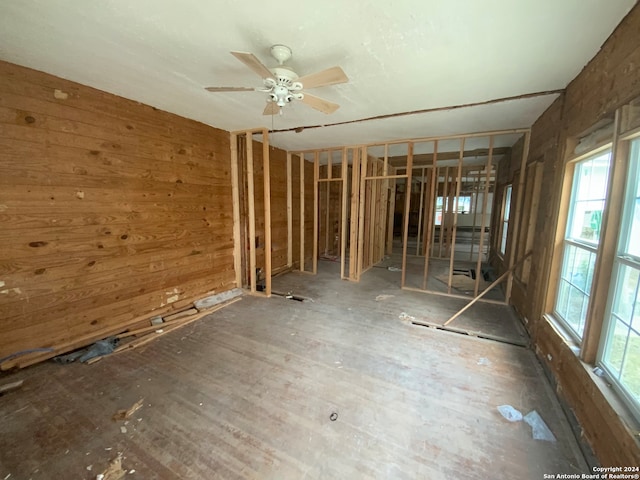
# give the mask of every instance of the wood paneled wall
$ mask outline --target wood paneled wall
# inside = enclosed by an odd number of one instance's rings
[[[0,358],[24,350],[66,344],[66,349],[87,344],[146,316],[167,311],[212,291],[220,291],[234,287],[229,133],[144,105],[33,70],[0,62],[0,318]]]
[[[584,436],[603,465],[609,466],[640,465],[640,443],[634,436],[633,423],[601,380],[596,378],[591,371],[594,366],[584,364],[543,316],[545,295],[549,287],[551,257],[555,235],[557,212],[562,186],[566,142],[606,118],[612,118],[614,110],[640,95],[640,78],[637,67],[640,63],[640,44],[637,39],[640,28],[640,6],[636,5],[604,44],[600,51],[568,86],[565,94],[554,102],[532,127],[531,144],[529,156],[530,162],[541,162],[543,170],[537,215],[538,230],[534,243],[527,295],[513,295],[514,306],[528,318],[527,327],[532,335],[538,356],[556,380],[558,392],[566,401],[580,423]],[[512,173],[517,169],[516,165],[500,165]],[[525,218],[531,212],[523,212]]]

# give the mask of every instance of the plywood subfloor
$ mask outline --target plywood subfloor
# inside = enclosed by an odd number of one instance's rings
[[[292,479],[541,478],[544,472],[588,472],[567,422],[531,351],[520,347],[413,326],[399,319],[400,309],[394,303],[406,292],[389,291],[387,300],[374,300],[385,280],[357,285],[331,278],[334,271],[322,267],[319,278],[296,273],[277,278],[279,284],[301,282],[314,301],[299,302],[277,297],[269,299],[250,297],[178,331],[165,335],[145,348],[108,358],[91,366],[42,364],[2,379],[25,379],[23,388],[0,398],[0,478],[23,479],[95,478],[118,452],[122,452],[128,479]],[[537,410],[558,439],[557,444],[534,440],[527,424],[506,422],[495,408],[507,403],[525,412]],[[124,424],[110,419],[117,410],[129,407],[142,397],[145,405]],[[443,307],[424,295],[420,297],[423,314],[444,315]],[[339,415],[334,423],[329,418],[333,411]]]

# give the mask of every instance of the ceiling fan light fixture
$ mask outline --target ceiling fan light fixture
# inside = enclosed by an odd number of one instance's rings
[[[271,55],[278,61],[278,65],[272,68],[268,68],[252,53],[236,51],[230,53],[263,79],[263,88],[235,87],[204,87],[211,92],[256,91],[267,93],[267,105],[263,113],[265,115],[273,115],[278,106],[281,112],[283,107],[295,100],[301,101],[308,106],[326,114],[333,113],[340,105],[301,91],[304,90],[348,82],[348,78],[342,69],[337,66],[301,77],[291,68],[283,64],[292,57],[292,50],[285,45],[277,44],[270,48]]]

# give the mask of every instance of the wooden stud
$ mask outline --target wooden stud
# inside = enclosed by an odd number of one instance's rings
[[[327,167],[328,182],[326,184],[326,201],[325,224],[325,247],[324,254],[327,255],[329,254],[330,231],[330,206],[331,192],[332,170],[332,159],[331,157],[332,153],[330,149],[327,153],[328,156]]]
[[[424,204],[422,211],[421,243],[419,255],[426,255],[426,246],[429,242],[429,239],[427,238],[428,232],[429,214],[430,200],[432,196],[431,191],[431,178],[434,175],[430,166],[425,168],[425,181]]]
[[[384,145],[384,146],[383,175],[384,176],[386,177],[388,174],[388,149],[389,145],[387,144]]]
[[[313,266],[312,270],[313,274],[317,274],[318,248],[319,218],[318,214],[319,202],[319,186],[318,182],[319,176],[319,157],[320,153],[318,150],[314,156],[314,211],[313,222],[314,220],[313,229]]]
[[[320,178],[319,180],[318,178],[318,183],[336,183],[341,181],[341,178],[331,178],[333,179]]]
[[[451,245],[448,284],[448,293],[451,293],[455,258],[455,248],[457,232],[457,222],[459,206],[459,202],[462,180],[462,170],[465,142],[465,138],[462,138],[460,142],[460,153],[457,170],[457,177],[455,195],[453,203],[454,207],[451,240]]]
[[[292,192],[292,154],[287,151],[286,158],[286,166],[287,186],[286,184],[287,192],[287,263],[287,267],[291,268],[293,264],[293,223]]]
[[[342,177],[341,192],[341,212],[342,210],[341,219],[340,253],[341,259],[341,279],[345,279],[346,244],[347,216],[347,199],[348,177],[348,165],[347,148],[342,148],[342,158],[341,173]]]
[[[248,204],[249,212],[249,239],[250,261],[250,291],[255,294],[257,281],[256,274],[256,253],[255,216],[254,180],[253,139],[251,133],[246,133],[245,136],[246,141],[247,163]]]
[[[482,278],[481,272],[482,264],[482,254],[484,246],[485,232],[485,226],[487,217],[488,199],[491,175],[493,168],[493,153],[494,137],[490,135],[489,144],[489,149],[486,167],[486,172],[483,197],[482,205],[481,228],[479,242],[479,246],[478,257],[476,263],[476,279],[474,287],[474,296],[478,296],[480,278]]]
[[[381,189],[382,189],[381,204],[379,218],[379,228],[378,251],[377,256],[379,260],[383,260],[386,249],[386,238],[388,213],[389,199],[389,184],[390,180],[387,178],[382,180],[382,184]],[[383,163],[383,174],[386,166]]]
[[[473,190],[475,194],[473,201],[473,205],[471,209],[471,212],[473,216],[472,223],[472,229],[470,251],[469,257],[469,261],[473,261],[474,248],[476,232],[475,232],[477,225],[477,212],[479,192],[480,187],[481,175],[471,175],[475,177]],[[471,171],[468,173],[473,174],[473,172]]]
[[[448,205],[447,226],[447,230],[446,245],[445,254],[449,257],[452,247],[453,223],[454,219],[453,215],[455,207],[455,188],[457,184],[455,172],[453,167],[450,169],[451,173],[451,179],[449,189]]]
[[[265,293],[267,297],[271,297],[272,271],[272,252],[271,217],[270,171],[270,158],[268,130],[264,129],[262,133],[263,139],[263,157],[264,213],[265,243],[264,253],[265,263]]]
[[[445,234],[447,227],[447,223],[449,203],[448,199],[449,179],[449,167],[447,166],[445,170],[443,185],[442,206],[442,214],[440,226],[439,241],[439,249],[438,258],[442,258],[442,253]]]
[[[445,292],[433,290],[417,288],[405,286],[403,289],[404,290],[427,294],[436,295],[448,298],[454,298],[458,299],[469,300],[469,296],[465,295],[451,293],[449,294]],[[501,305],[508,305],[502,300],[495,300],[491,299],[479,298],[477,302],[490,304]]]
[[[389,188],[390,180],[385,178],[382,182],[382,195],[380,220],[381,218],[380,225],[381,229],[379,243],[379,251],[378,255],[381,260],[384,256],[387,248],[387,228],[389,201]],[[383,167],[384,170],[384,164]]]
[[[393,179],[397,179],[406,178],[406,174],[398,174],[396,175],[373,175],[365,177],[365,180],[376,180]]]
[[[523,151],[520,167],[518,186],[516,197],[516,207],[513,221],[509,226],[509,230],[514,234],[512,238],[516,238],[519,229],[522,206],[523,192],[524,188],[526,168],[530,144],[530,131],[526,131],[525,135]],[[507,249],[509,252],[508,261],[509,271],[514,272],[511,268],[514,264],[517,247],[507,237]],[[505,295],[505,301],[509,303],[511,294],[513,279],[513,273],[508,277]]]
[[[425,250],[425,259],[422,288],[426,290],[429,265],[429,261],[431,256],[431,251],[435,229],[435,211],[438,194],[437,190],[439,177],[437,164],[438,148],[438,143],[437,139],[434,143],[433,162],[431,174],[432,173],[430,185],[430,199],[428,211],[427,227],[428,227],[425,237],[426,241]]]
[[[358,235],[357,252],[356,277],[359,282],[362,271],[364,248],[365,199],[366,185],[365,179],[367,170],[367,151],[366,147],[361,147],[360,152],[360,171],[361,175],[360,184],[359,209],[358,220]]]
[[[508,269],[499,277],[486,288],[483,292],[478,295],[472,300],[464,307],[451,317],[447,321],[443,323],[443,327],[447,325],[457,318],[463,313],[467,310],[492,289],[512,274],[514,269],[533,253],[530,251],[522,258]]]
[[[305,162],[303,154],[300,154],[300,271],[305,272],[305,213],[304,215],[305,207],[305,193],[304,174],[305,168],[304,162]]]
[[[406,279],[406,270],[408,231],[409,225],[409,215],[411,188],[412,177],[413,149],[413,142],[408,142],[407,167],[407,176],[405,192],[405,209],[404,214],[403,237],[402,269],[401,278],[401,288],[405,287]]]
[[[390,180],[389,196],[390,195],[388,208],[387,231],[387,244],[386,251],[387,255],[392,255],[393,251],[393,242],[394,226],[395,212],[396,190],[396,184],[397,180],[394,178]]]
[[[240,182],[238,171],[238,138],[237,134],[230,134],[231,162],[232,201],[233,205],[233,217],[234,255],[234,268],[237,288],[242,288],[242,267],[241,238],[240,231],[241,227],[239,194]]]
[[[352,176],[351,199],[351,207],[350,244],[349,279],[353,281],[358,281],[357,270],[358,241],[359,221],[359,201],[360,179],[360,168],[359,149],[354,147],[352,150]]]
[[[420,255],[420,249],[422,238],[422,221],[424,205],[425,183],[425,169],[424,166],[421,170],[421,176],[420,197],[418,215],[418,228],[416,242],[416,256]]]
[[[379,205],[378,186],[378,180],[373,180],[368,183],[368,193],[369,215],[366,217],[369,219],[368,228],[368,256],[366,266],[369,267],[373,265],[374,261],[377,220],[377,213]],[[369,162],[372,173],[376,173],[376,161]]]

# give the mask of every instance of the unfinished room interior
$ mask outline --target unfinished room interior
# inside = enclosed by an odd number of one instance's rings
[[[314,0],[292,4],[256,1],[154,0],[91,2],[79,0],[4,0],[0,12],[0,479],[445,479],[640,478],[640,6],[633,0],[354,1]]]

